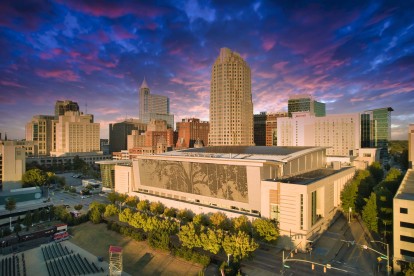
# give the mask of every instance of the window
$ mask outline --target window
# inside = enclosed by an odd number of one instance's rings
[[[400,251],[401,255],[412,257],[414,257],[414,252],[412,251],[401,249]]]
[[[400,222],[400,227],[411,228],[409,229],[414,229],[414,224],[412,223],[404,222]]]
[[[400,241],[408,242],[413,243],[414,243],[414,237],[404,236],[405,235],[400,235]]]
[[[400,213],[404,214],[408,214],[408,209],[406,208],[400,208]]]

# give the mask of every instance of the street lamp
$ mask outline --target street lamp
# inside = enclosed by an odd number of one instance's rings
[[[387,250],[387,275],[390,275],[390,271],[389,267],[390,269],[389,262],[389,244],[381,241],[372,240],[371,242],[375,242],[384,244],[385,246],[386,244]]]
[[[227,254],[228,259],[227,262],[229,268],[229,261],[231,254]]]

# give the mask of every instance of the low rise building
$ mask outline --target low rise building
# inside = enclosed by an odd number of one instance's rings
[[[285,246],[298,245],[300,249],[305,249],[307,242],[316,239],[328,226],[341,204],[340,193],[345,185],[354,175],[355,167],[327,167],[326,158],[326,149],[322,147],[251,147],[237,146],[227,147],[215,146],[168,152],[161,154],[136,156],[131,165],[116,165],[115,170],[115,190],[124,193],[153,201],[159,201],[170,207],[191,209],[194,213],[225,212],[229,218],[244,215],[251,219],[261,217],[278,220],[281,235],[287,237]]]

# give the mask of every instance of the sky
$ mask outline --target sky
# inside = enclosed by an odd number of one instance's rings
[[[36,114],[54,114],[55,101],[67,99],[78,102],[82,111],[94,114],[95,122],[101,123],[101,138],[108,138],[108,124],[138,116],[138,90],[145,76],[152,94],[167,95],[170,99],[170,110],[177,122],[184,118],[194,117],[209,120],[209,104],[211,68],[222,47],[227,47],[241,55],[250,65],[252,77],[252,94],[254,113],[286,111],[289,96],[297,94],[311,94],[317,100],[326,103],[327,114],[353,113],[383,107],[392,107],[392,139],[407,139],[408,123],[414,123],[414,0],[391,1],[332,1],[225,1],[180,0],[164,1],[129,1],[1,0],[0,6],[0,133],[7,133],[9,139],[24,139],[25,125]]]

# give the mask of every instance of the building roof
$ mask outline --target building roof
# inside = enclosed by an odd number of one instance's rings
[[[212,147],[193,148],[176,151],[166,152],[160,155],[175,156],[186,156],[199,157],[222,158],[234,159],[255,160],[265,160],[283,162],[287,162],[295,158],[297,158],[303,155],[318,151],[324,150],[324,147],[292,147],[284,146],[286,147],[264,146],[210,146]]]
[[[9,190],[10,191],[4,191],[2,192],[2,196],[14,196],[26,194],[40,193],[41,191],[40,187],[36,187],[38,186],[35,187],[21,188]]]
[[[149,88],[147,82],[146,83],[146,79],[144,76],[144,79],[142,83],[140,88]]]
[[[410,200],[414,200],[414,169],[408,169],[406,173],[402,182],[401,183],[399,188],[395,196],[396,199]]]

